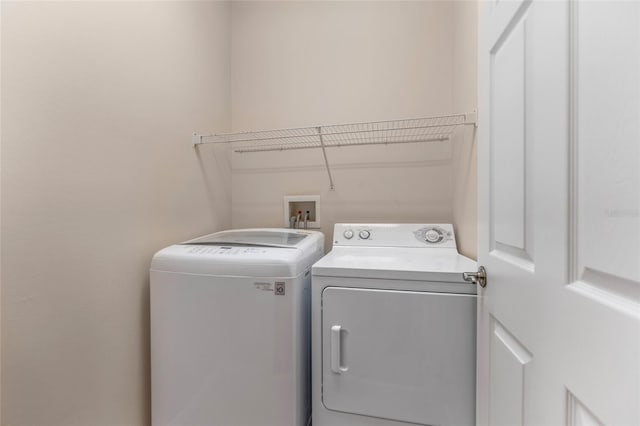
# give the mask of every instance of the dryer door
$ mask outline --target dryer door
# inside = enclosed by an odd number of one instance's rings
[[[435,425],[475,425],[475,348],[476,296],[468,295],[336,287],[326,287],[322,297],[322,351],[323,403],[326,409],[412,423]]]

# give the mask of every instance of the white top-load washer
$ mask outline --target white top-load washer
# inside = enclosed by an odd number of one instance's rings
[[[451,224],[335,224],[332,251],[312,267],[312,360],[313,426],[383,426],[415,424],[424,425],[475,425],[476,286],[463,280],[462,272],[476,272],[476,263],[458,253]]]
[[[151,266],[151,356],[152,422],[154,426],[174,425],[223,426],[305,426],[310,414],[310,268],[324,253],[324,236],[319,232],[283,229],[245,229],[219,232],[165,248],[154,256]]]

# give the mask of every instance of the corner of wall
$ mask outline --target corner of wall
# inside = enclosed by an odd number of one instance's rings
[[[463,131],[459,131],[453,140],[453,192],[452,202],[453,222],[457,237],[459,250],[464,255],[476,260],[477,256],[477,167],[476,144],[476,128],[468,125]],[[470,112],[477,109],[477,32],[478,4],[474,1],[453,2],[453,79],[452,83],[453,103],[454,112]]]

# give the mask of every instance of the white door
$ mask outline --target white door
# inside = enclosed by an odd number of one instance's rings
[[[478,425],[640,425],[640,2],[499,1],[481,2],[479,40],[479,264],[486,266],[489,281],[478,302]]]

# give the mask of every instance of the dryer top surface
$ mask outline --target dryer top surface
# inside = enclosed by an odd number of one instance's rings
[[[433,281],[460,283],[466,283],[462,278],[462,272],[474,272],[477,267],[475,261],[459,254],[456,248],[453,227],[449,224],[336,224],[333,239],[334,243],[332,251],[313,266],[313,276],[320,276]],[[437,230],[438,236],[427,233],[432,230]],[[360,235],[361,230],[366,230],[369,234]]]

